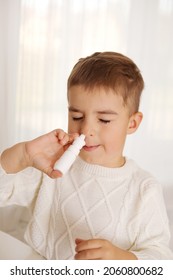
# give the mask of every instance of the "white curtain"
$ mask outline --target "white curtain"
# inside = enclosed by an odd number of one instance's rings
[[[18,62],[19,42],[20,14],[21,4],[21,0],[0,0],[0,153],[3,148],[10,144],[14,141],[15,130],[16,126],[15,116],[16,110],[17,83],[19,60]]]
[[[135,159],[144,168],[154,174],[163,185],[173,187],[173,51],[173,0],[0,0],[0,125],[1,129],[0,144],[0,150],[21,140],[27,140],[56,128],[62,128],[66,130],[67,122],[66,81],[72,67],[79,58],[97,51],[103,51],[107,50],[121,52],[130,57],[135,61],[141,70],[145,81],[145,89],[143,93],[141,108],[144,115],[144,119],[140,128],[135,134],[128,137],[125,154]]]

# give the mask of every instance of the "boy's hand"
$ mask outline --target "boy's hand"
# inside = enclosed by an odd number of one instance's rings
[[[19,143],[5,150],[2,154],[0,160],[3,169],[8,173],[16,173],[30,166],[34,167],[45,173],[52,178],[56,178],[62,176],[60,172],[53,169],[55,162],[60,158],[63,153],[79,134],[75,133],[70,135],[66,133],[62,129],[58,129],[51,132],[41,136],[33,140],[26,142]]]
[[[55,163],[74,140],[78,135],[77,133],[69,135],[62,130],[58,129],[51,132],[41,136],[31,141],[26,142],[25,144],[25,148],[26,162],[27,160],[29,166],[32,166],[40,170],[45,173],[50,177],[52,178],[56,178],[62,176],[61,172],[58,171],[53,169]]]
[[[76,249],[75,247],[76,252],[75,259],[78,260],[120,260],[137,259],[135,255],[132,253],[121,249],[115,246],[110,242],[106,240],[102,239],[93,239],[87,240],[77,239],[75,240],[76,244]]]

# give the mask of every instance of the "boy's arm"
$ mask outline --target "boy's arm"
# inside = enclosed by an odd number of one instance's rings
[[[1,163],[2,168],[7,172],[5,173],[16,173],[24,169],[29,166],[29,160],[27,159],[27,155],[25,151],[25,147],[26,143],[24,141],[23,143],[19,143],[5,150],[1,155],[0,161]]]
[[[58,129],[51,132],[41,136],[33,140],[25,142],[19,143],[4,151],[1,155],[0,162],[3,169],[8,173],[16,173],[26,168],[31,166],[45,173],[52,178],[56,178],[61,176],[61,173],[53,169],[54,164],[56,161],[73,141],[76,138],[77,134],[69,135],[62,130]]]

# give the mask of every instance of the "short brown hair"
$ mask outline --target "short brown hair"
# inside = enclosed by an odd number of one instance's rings
[[[140,71],[134,62],[129,58],[119,53],[113,52],[97,52],[85,58],[81,58],[75,65],[68,79],[68,85],[67,83],[68,90],[73,86],[79,85],[84,86],[85,89],[91,90],[97,87],[111,88],[117,94],[121,95],[123,99],[125,105],[129,106],[130,113],[134,113],[138,111],[139,107],[141,94],[144,87],[144,82]]]

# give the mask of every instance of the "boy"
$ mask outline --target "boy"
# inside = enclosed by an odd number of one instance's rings
[[[30,207],[32,211],[32,217],[28,225],[25,236],[29,245],[47,259],[172,259],[172,253],[169,248],[169,240],[170,236],[167,217],[160,186],[152,176],[137,166],[135,162],[123,156],[123,149],[127,135],[136,131],[142,119],[142,113],[138,112],[141,93],[144,86],[144,82],[139,70],[132,60],[118,53],[110,52],[104,52],[94,54],[80,60],[74,67],[68,80],[68,101],[69,107],[68,134],[60,130],[56,130],[31,141],[18,144],[3,152],[1,157],[2,173],[0,181],[1,196],[1,206],[14,203]],[[79,134],[84,134],[86,143],[70,170],[63,177],[60,172],[53,170],[53,165],[67,147],[75,138]],[[31,166],[36,168],[26,168]]]

